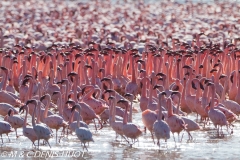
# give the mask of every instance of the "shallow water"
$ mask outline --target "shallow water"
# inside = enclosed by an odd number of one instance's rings
[[[47,158],[62,159],[63,157],[71,159],[145,159],[196,159],[239,159],[240,155],[239,148],[238,148],[240,141],[240,123],[238,121],[234,123],[234,131],[232,135],[227,134],[225,127],[223,132],[226,133],[224,137],[216,137],[215,133],[214,126],[211,124],[200,130],[192,133],[193,139],[192,141],[188,141],[188,137],[185,131],[182,142],[178,142],[175,144],[172,136],[167,142],[161,141],[161,147],[159,151],[158,146],[153,144],[150,133],[148,131],[139,138],[139,143],[137,142],[132,146],[123,141],[122,142],[120,136],[115,141],[115,132],[106,124],[102,130],[96,132],[93,123],[89,127],[93,134],[94,142],[90,142],[88,148],[88,152],[84,151],[76,135],[71,135],[67,138],[63,138],[60,143],[56,144],[55,138],[50,139],[51,150],[48,145],[41,145],[39,150],[35,149],[27,138],[20,136],[16,140],[15,133],[11,133],[10,136],[11,142],[8,142],[6,135],[2,135],[5,143],[0,148],[0,157],[6,159],[20,158],[25,159],[42,159],[41,157]],[[133,122],[139,125],[143,130],[143,125],[141,119],[141,112],[133,113]],[[196,119],[196,115],[189,115],[188,117],[192,119]],[[22,134],[22,129],[18,129],[19,136]],[[175,134],[176,142],[178,139],[177,134]],[[139,106],[135,104],[136,109]],[[60,135],[61,131],[57,134]],[[58,153],[58,157],[56,157]]]

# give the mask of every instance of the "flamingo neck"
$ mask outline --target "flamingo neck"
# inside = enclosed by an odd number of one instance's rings
[[[168,117],[171,117],[173,115],[173,111],[171,103],[169,104],[168,105]]]
[[[88,99],[92,97],[92,93],[93,94],[95,90],[93,86],[92,88],[88,93],[84,95],[82,99],[85,100],[83,99]]]
[[[181,95],[179,93],[179,99],[177,107],[177,115],[179,115],[180,108],[181,100]]]
[[[79,114],[78,113],[79,116],[77,118],[77,127],[80,128],[80,111],[78,112]],[[74,112],[73,111],[73,113],[74,113]]]
[[[219,78],[222,72],[222,65],[220,63],[219,67],[219,71],[218,69],[217,76],[215,82],[218,83],[219,83]]]
[[[32,118],[32,126],[35,127],[36,126],[35,119],[36,106],[35,104],[33,113]],[[26,118],[25,117],[25,119],[26,119]]]
[[[89,85],[90,83],[87,73],[87,69],[85,67],[84,72],[85,81],[86,85]]]
[[[191,96],[191,92],[190,91],[191,87],[189,86],[191,86],[191,82],[190,78],[189,78],[186,84],[185,95],[187,96]]]
[[[180,62],[177,62],[177,70],[176,75],[177,79],[181,80],[179,79],[181,79],[180,76]]]
[[[147,90],[146,77],[144,77],[142,81],[142,88],[141,97],[145,97],[143,98],[147,97]]]
[[[148,85],[150,86],[149,92],[149,96],[148,103],[150,104],[152,101],[153,94],[153,90],[152,85]]]
[[[212,86],[212,95],[211,104],[210,108],[213,109],[214,108],[214,104],[215,90],[215,86]]]
[[[61,93],[60,92],[59,99],[59,107],[58,105],[59,115],[62,116],[63,116],[63,109],[62,104],[63,106],[62,101]]]
[[[69,84],[67,80],[66,85],[65,98],[65,102],[67,102],[68,98],[68,92]]]
[[[167,91],[169,88],[169,77],[170,79],[169,74],[169,67],[167,67],[166,78],[166,85],[164,87]]]
[[[238,76],[238,93],[240,93],[240,73]]]
[[[47,77],[49,70],[50,66],[49,65],[49,58],[47,55],[46,60],[43,71],[43,77]]]
[[[45,108],[43,118],[47,118],[47,115],[50,103],[50,101],[47,97],[47,102]]]
[[[112,78],[117,78],[117,66],[116,62],[113,66],[113,71]]]
[[[127,110],[128,108],[126,104],[125,106],[125,110],[124,114],[123,123],[124,125],[127,124],[128,120],[127,114]]]
[[[33,82],[31,80],[29,83],[29,87],[27,91],[27,96],[28,96],[26,100],[25,100],[26,102],[29,98],[30,100],[32,96],[33,85]]]
[[[115,119],[113,117],[113,103],[111,100],[109,103],[109,122],[111,126],[114,121],[115,123]]]
[[[220,100],[220,102],[226,101],[225,100],[225,96],[228,82],[225,78],[224,83],[224,85],[222,93]]]
[[[134,62],[134,58],[132,56],[132,64],[131,65],[132,69],[131,67],[132,71],[132,82],[136,83],[136,78],[135,71]]]
[[[131,123],[132,123],[132,109],[133,107],[132,106],[133,102],[131,101],[129,112],[129,118],[128,122]]]
[[[111,75],[111,64],[112,66],[111,57],[109,57],[113,55],[109,55],[108,57],[107,55],[107,61],[106,62],[107,66],[108,66],[110,67],[106,67],[106,73],[107,77],[109,75]]]
[[[116,114],[116,99],[114,99],[112,105],[112,122],[115,122],[116,120],[116,116],[115,118]]]
[[[76,103],[78,101],[77,96],[77,89],[79,82],[79,77],[78,76],[74,78],[75,82],[73,86],[74,87],[73,90],[74,94],[73,98]]]
[[[83,72],[84,72],[82,68],[84,68],[83,64],[82,66],[83,62],[82,60],[81,63],[78,68],[78,74],[80,78],[80,85],[79,83],[80,86],[86,83],[85,80],[85,76]],[[85,63],[85,62],[84,61],[84,63]]]
[[[27,125],[27,117],[29,110],[27,106],[26,109],[26,113],[23,126],[24,127],[28,126]],[[34,114],[34,113],[33,112],[33,114]]]
[[[36,55],[34,53],[31,58],[30,68],[32,68],[32,66],[35,66],[36,62]]]
[[[96,74],[95,69],[96,71],[96,65],[94,61],[92,64],[92,77],[91,81],[92,79],[91,84],[94,85],[96,84]]]
[[[158,110],[159,111],[158,114],[157,120],[160,121],[162,120],[162,110],[161,106],[162,100],[161,96],[159,96]]]
[[[52,85],[54,84],[54,71],[52,69],[51,71],[49,84]]]
[[[57,71],[57,65],[56,56],[56,52],[54,52],[52,58],[53,65],[54,75],[55,78]],[[35,63],[34,62],[34,64],[35,64]]]
[[[74,112],[74,110],[71,114],[71,116],[69,120],[69,124],[71,124],[73,122]]]
[[[5,73],[4,76],[3,83],[2,90],[6,90],[7,83],[8,75],[8,71],[5,71],[7,72],[3,72]]]
[[[200,53],[198,53],[196,58],[197,58],[195,67],[196,69],[196,73],[199,74],[200,74],[199,66],[200,64],[200,55],[201,57]]]

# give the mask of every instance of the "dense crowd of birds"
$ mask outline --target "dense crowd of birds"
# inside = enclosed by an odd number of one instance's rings
[[[39,143],[41,139],[50,146],[49,139],[55,137],[58,144],[62,137],[74,132],[87,150],[85,143],[94,141],[88,123],[94,123],[96,130],[100,130],[104,127],[111,127],[126,143],[133,144],[146,129],[151,133],[152,139],[160,148],[160,139],[169,140],[171,131],[175,142],[174,133],[178,133],[178,140],[181,132],[186,131],[192,140],[191,132],[206,126],[211,122],[217,129],[217,136],[225,135],[222,127],[226,127],[228,134],[233,134],[234,123],[240,113],[240,52],[238,48],[240,20],[239,12],[240,4],[222,2],[211,4],[195,3],[187,2],[183,4],[170,2],[156,2],[152,3],[117,1],[113,4],[109,1],[93,1],[84,3],[78,2],[71,3],[60,1],[1,1],[0,36],[0,74],[1,78],[0,89],[0,113],[4,118],[0,123],[0,135],[15,131],[18,138],[17,128],[22,128],[23,134],[35,145],[35,140]],[[142,122],[134,122],[134,110],[142,111]],[[187,114],[196,115],[196,120],[188,119]],[[139,108],[133,108],[133,103],[139,103]],[[146,128],[139,128],[138,123],[143,123]],[[30,114],[33,122],[27,122]],[[20,114],[25,112],[24,119]],[[58,135],[59,128],[62,133]]]

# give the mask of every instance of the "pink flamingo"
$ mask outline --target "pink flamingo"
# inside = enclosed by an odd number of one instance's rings
[[[43,96],[40,98],[40,102],[41,101],[46,98],[47,100],[47,104],[45,108],[45,110],[43,114],[43,122],[48,126],[51,128],[56,129],[56,143],[57,141],[57,131],[62,127],[63,127],[63,131],[68,125],[68,123],[64,121],[62,117],[58,115],[54,114],[49,116],[47,116],[47,112],[49,107],[50,100],[51,98],[49,94],[47,94]]]
[[[172,102],[171,98],[168,98],[167,101],[168,115],[166,119],[166,121],[168,124],[170,128],[173,135],[173,137],[176,144],[175,138],[174,135],[175,132],[179,133],[178,134],[178,140],[179,138],[179,134],[183,129],[185,130],[188,128],[186,127],[187,125],[182,118],[183,117],[178,116],[177,114],[173,114],[172,103]]]
[[[225,116],[224,113],[217,109],[214,109],[214,99],[216,91],[215,86],[215,84],[210,82],[209,81],[208,86],[211,86],[212,92],[210,107],[209,112],[208,110],[208,115],[210,119],[213,123],[215,127],[221,126],[221,127],[225,125],[228,126],[228,124]],[[218,132],[217,132],[219,136],[219,129],[218,127]]]
[[[93,137],[92,139],[92,134],[89,129],[84,127],[80,127],[79,118],[81,116],[78,116],[77,122],[77,126],[78,126],[75,131],[76,134],[79,140],[84,144],[84,149],[85,147],[87,151],[87,148],[85,144],[86,142],[90,142],[90,141],[94,142]],[[81,108],[82,107],[78,104],[74,106],[73,106],[72,110],[74,110],[77,106],[77,108]]]
[[[15,116],[13,110],[10,108],[8,112],[8,114],[9,115],[5,116],[4,120],[6,121],[14,128],[16,135],[17,139],[19,136],[17,134],[17,128],[21,128],[22,127],[24,123],[24,119],[19,115],[15,114]]]
[[[123,103],[125,106],[125,114],[123,120],[123,131],[124,135],[128,138],[130,138],[135,141],[142,133],[142,130],[136,125],[132,123],[128,123],[127,111],[128,109],[128,101],[124,100],[121,100],[116,103]]]

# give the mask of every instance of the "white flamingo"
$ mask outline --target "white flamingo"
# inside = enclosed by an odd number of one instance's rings
[[[73,121],[73,118],[75,114],[74,110],[77,109],[78,111],[78,113],[77,118],[79,115],[79,119],[80,119],[81,115],[81,107],[76,106],[76,107],[71,109],[71,114],[72,112],[69,122],[69,129],[73,132],[75,132],[76,128],[79,128],[78,125],[77,121]],[[79,120],[80,125],[80,127],[88,128],[88,125],[84,122]]]
[[[19,109],[19,113],[21,113],[22,110],[26,110],[26,113],[23,126],[23,135],[32,141],[32,144],[35,146],[34,142],[38,139],[36,134],[32,126],[27,126],[27,116],[29,111],[28,106],[25,105],[23,106]]]
[[[37,106],[40,110],[40,102],[38,102],[34,99],[30,99],[32,100],[28,100],[26,103],[27,106],[30,103],[34,104],[35,108],[34,106],[34,109],[32,117],[32,125],[35,132],[37,136],[38,142],[38,150],[39,148],[39,143],[40,139],[44,139],[48,144],[51,149],[51,147],[48,141],[52,136],[53,136],[50,129],[44,124],[40,123],[41,124],[36,124],[35,121],[36,108]]]
[[[78,116],[77,119],[77,126],[78,126],[75,131],[76,134],[78,138],[84,145],[83,150],[85,147],[88,152],[86,145],[85,146],[86,142],[90,142],[90,141],[94,142],[93,137],[92,139],[92,134],[89,129],[84,127],[80,127],[79,117],[81,116]],[[77,107],[78,109],[82,107],[78,104],[74,106],[73,106],[72,110],[73,110]]]
[[[163,120],[162,119],[162,108],[161,104],[162,98],[162,94],[166,94],[164,92],[162,93],[160,93],[159,96],[158,110],[158,114],[157,119],[153,125],[153,131],[157,139],[157,144],[159,147],[160,149],[160,139],[165,139],[165,141],[170,138],[170,129],[167,123]]]

